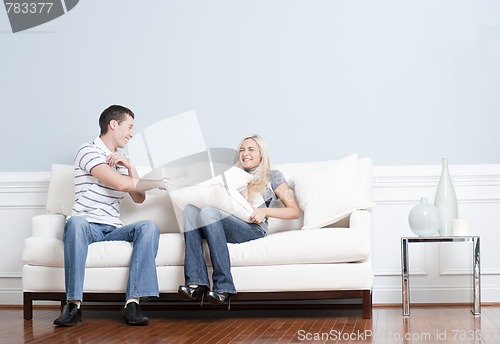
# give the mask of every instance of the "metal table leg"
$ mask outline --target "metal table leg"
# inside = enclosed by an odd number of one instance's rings
[[[480,237],[474,237],[473,240],[473,306],[472,313],[476,316],[480,316],[481,312],[481,304],[480,281]]]
[[[409,272],[408,259],[409,261],[408,252],[408,238],[401,238],[401,254],[402,276],[402,294],[403,312],[403,316],[409,316],[410,312],[409,289]]]

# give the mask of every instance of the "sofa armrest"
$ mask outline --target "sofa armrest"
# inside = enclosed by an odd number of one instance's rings
[[[356,210],[351,214],[350,219],[350,228],[353,229],[360,230],[366,232],[366,238],[369,242],[370,248],[370,256],[365,260],[371,263],[372,259],[373,250],[372,237],[372,214],[370,210]]]
[[[352,228],[364,230],[371,233],[372,225],[372,213],[368,210],[357,210],[353,212],[352,213],[349,220],[349,227]]]
[[[32,217],[32,236],[37,237],[44,237],[57,239],[62,240],[66,221],[66,217],[62,214],[43,214]]]

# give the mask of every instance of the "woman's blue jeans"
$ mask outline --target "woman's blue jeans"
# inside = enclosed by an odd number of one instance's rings
[[[105,241],[125,241],[134,243],[130,264],[129,275],[125,299],[155,296],[159,295],[155,260],[158,250],[160,233],[157,224],[151,221],[141,221],[120,227],[94,223],[90,223],[81,216],[72,216],[66,223],[64,234],[64,253],[66,293],[67,300],[82,300],[85,269],[88,247],[91,243]]]
[[[226,212],[213,207],[205,207],[200,209],[189,204],[184,210],[183,214],[185,246],[186,244],[184,268],[186,285],[201,285],[210,287],[208,274],[203,252],[202,240],[205,239],[208,243],[213,270],[212,278],[213,286],[212,290],[218,292],[224,292],[236,294],[236,289],[234,285],[230,268],[231,266],[229,253],[227,243],[241,243],[261,238],[266,235],[258,224],[251,223],[247,223]]]

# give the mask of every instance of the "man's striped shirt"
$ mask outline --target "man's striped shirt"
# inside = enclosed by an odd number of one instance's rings
[[[120,217],[120,203],[127,192],[118,191],[103,183],[93,176],[90,172],[93,168],[101,164],[107,164],[106,157],[112,153],[106,146],[102,140],[98,137],[93,142],[82,145],[77,152],[75,159],[75,202],[72,211],[72,216],[83,216],[88,222],[106,224],[118,227],[123,226]],[[125,167],[117,166],[114,168],[121,174],[128,175],[128,171]]]

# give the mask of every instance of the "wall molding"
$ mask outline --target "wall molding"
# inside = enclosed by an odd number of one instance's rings
[[[0,192],[5,192],[13,190],[23,191],[33,189],[47,189],[50,178],[50,171],[46,171],[42,172],[0,172]]]
[[[1,272],[0,270],[0,278],[20,278],[22,277],[22,273],[20,272],[13,272],[15,273],[9,272]]]
[[[415,195],[428,193],[433,199],[435,190],[438,184],[441,171],[441,166],[374,166],[374,200],[377,205],[412,204],[415,202]],[[449,165],[450,174],[460,202],[465,203],[495,203],[500,202],[500,164],[490,164],[486,165]],[[491,192],[495,190],[499,192]]]

